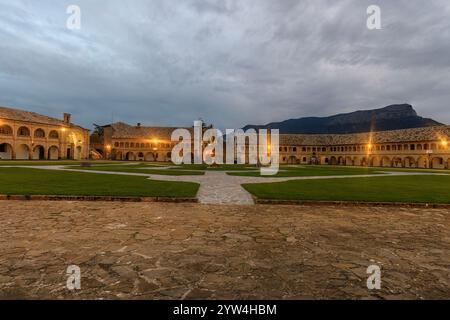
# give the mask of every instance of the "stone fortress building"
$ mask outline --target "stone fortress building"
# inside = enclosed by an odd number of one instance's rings
[[[101,126],[101,135],[92,136],[91,144],[88,130],[71,123],[69,114],[64,114],[64,119],[60,120],[22,110],[0,107],[0,160],[75,159],[89,159],[90,150],[100,158],[111,160],[146,161],[151,162],[170,162],[172,149],[177,142],[171,142],[171,134],[177,127],[150,127],[139,124],[134,126],[121,122]],[[279,160],[281,164],[304,164],[385,167],[450,169],[450,126],[443,125],[418,128],[365,133],[351,134],[280,134]],[[190,130],[193,137],[193,127],[184,129]]]
[[[70,159],[80,160],[89,158],[89,130],[81,127],[72,123],[70,114],[65,113],[62,120],[45,116],[32,112],[4,107],[0,107],[0,160],[47,160]]]
[[[300,134],[280,135],[280,164],[310,164],[383,167],[416,168],[450,169],[450,126],[432,126],[427,127],[366,133],[335,135],[337,134]]]

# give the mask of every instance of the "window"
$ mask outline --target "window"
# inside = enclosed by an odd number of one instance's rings
[[[53,130],[52,130],[49,135],[49,138],[52,139],[58,139],[59,137],[59,135],[57,131]]]
[[[410,149],[411,151],[415,150],[415,145],[413,144],[410,145]]]
[[[12,135],[12,129],[11,127],[7,125],[2,125],[4,126],[0,126],[0,134],[3,135]]]
[[[119,147],[119,143],[117,142],[115,142],[114,145],[116,148]]]
[[[6,144],[0,144],[0,153],[4,153],[8,151],[7,150]]]
[[[20,127],[18,130],[18,136],[30,136],[30,130],[26,127]]]
[[[35,138],[45,138],[45,134],[44,130],[40,129],[36,129],[38,130],[35,130],[34,135]]]
[[[296,152],[297,150],[297,148],[295,147],[293,147],[293,152]]]

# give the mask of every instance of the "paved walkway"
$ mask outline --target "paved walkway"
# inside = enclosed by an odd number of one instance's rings
[[[201,184],[197,196],[200,203],[207,204],[230,204],[253,205],[254,201],[251,195],[240,185],[250,183],[265,183],[280,182],[292,180],[306,180],[329,179],[358,178],[369,178],[385,176],[424,175],[445,175],[447,174],[412,172],[385,172],[380,169],[380,174],[348,175],[320,176],[288,177],[279,177],[275,178],[265,177],[233,176],[229,175],[224,171],[211,171],[205,170],[205,175],[198,175],[190,176],[188,175],[180,176],[160,175],[148,173],[112,172],[110,171],[67,169],[66,166],[20,166],[30,168],[52,170],[58,170],[78,172],[135,176],[142,176],[154,180],[185,182],[195,182]],[[157,171],[161,168],[153,168]],[[153,170],[149,168],[149,171]]]
[[[47,201],[0,201],[0,299],[269,299],[450,299],[450,209],[391,208],[286,206],[282,205],[226,206],[196,204]],[[81,290],[69,291],[66,287],[66,267],[76,264],[81,270]],[[367,267],[374,264],[381,267],[381,290],[367,290]]]

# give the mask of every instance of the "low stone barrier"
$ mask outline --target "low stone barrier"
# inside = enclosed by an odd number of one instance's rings
[[[53,195],[0,195],[0,200],[7,200],[48,201],[106,201],[111,202],[115,201],[120,202],[163,202],[186,203],[197,203],[199,199],[195,198],[187,198],[165,197],[131,197],[109,196],[75,196]]]
[[[254,198],[255,204],[285,205],[297,205],[320,206],[344,206],[351,207],[362,206],[369,207],[373,206],[382,207],[400,207],[423,208],[450,208],[450,204],[432,203],[414,203],[392,202],[374,202],[352,201],[327,201],[305,200],[282,200],[262,199]]]

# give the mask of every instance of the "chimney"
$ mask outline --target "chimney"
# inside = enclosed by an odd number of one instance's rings
[[[70,124],[71,116],[72,115],[68,113],[64,113],[64,123],[69,124]]]
[[[138,128],[141,127],[141,123],[137,123],[137,126]]]

